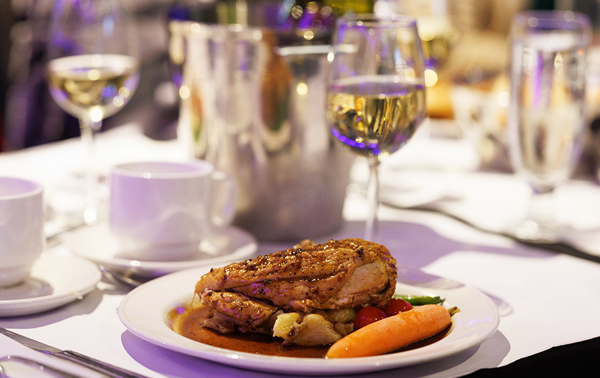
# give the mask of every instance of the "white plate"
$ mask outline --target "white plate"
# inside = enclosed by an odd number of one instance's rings
[[[101,224],[96,226],[81,228],[65,236],[64,243],[71,252],[81,257],[88,259],[109,269],[123,271],[143,277],[157,277],[185,269],[203,266],[222,266],[234,261],[241,261],[253,255],[257,249],[256,239],[250,234],[238,228],[228,227],[212,235],[201,243],[198,251],[190,257],[184,260],[172,261],[152,261],[132,260],[120,256],[121,251],[117,241],[110,232],[107,224]]]
[[[92,291],[101,278],[101,274],[94,263],[75,256],[67,256],[43,253],[34,265],[29,277],[21,284],[5,288],[0,288],[0,317],[27,315],[38,313],[52,309],[82,298],[86,294]]]
[[[179,304],[187,304],[191,301],[195,284],[202,274],[209,270],[205,268],[187,270],[157,279],[141,286],[129,293],[121,303],[118,312],[121,321],[132,333],[153,344],[185,354],[237,367],[276,373],[314,375],[319,374],[338,375],[390,369],[419,363],[436,359],[457,353],[480,344],[495,332],[499,323],[498,310],[491,299],[473,287],[461,284],[454,281],[426,274],[415,268],[401,266],[399,270],[397,293],[423,295],[438,295],[446,299],[445,306],[458,306],[461,311],[453,316],[451,329],[447,336],[436,342],[420,348],[381,356],[347,359],[325,359],[266,356],[240,352],[214,347],[191,340],[173,332],[165,322],[167,312]]]

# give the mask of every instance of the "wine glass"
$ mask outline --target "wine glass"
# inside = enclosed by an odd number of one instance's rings
[[[450,56],[452,50],[459,40],[460,34],[459,30],[456,26],[457,10],[456,0],[432,0],[428,1],[416,0],[397,0],[395,1],[377,1],[375,7],[375,14],[381,14],[394,13],[406,15],[416,18],[426,65],[425,74],[426,86],[431,87],[437,83],[440,75],[444,76],[444,68]],[[447,80],[449,75],[445,75]]]
[[[590,22],[587,16],[570,12],[537,11],[519,13],[514,17],[511,32],[511,69],[510,73],[511,87],[508,124],[508,142],[511,159],[515,171],[525,177],[532,190],[528,216],[524,223],[516,227],[515,234],[518,238],[534,242],[553,242],[558,240],[552,197],[556,187],[567,180],[578,161],[583,145],[586,128],[585,93],[586,50],[591,40]]]
[[[411,138],[426,116],[424,72],[424,59],[415,19],[400,15],[359,15],[346,15],[337,21],[333,39],[333,52],[327,57],[331,62],[330,73],[327,88],[327,115],[331,132],[335,138],[356,153],[367,158],[370,170],[367,188],[367,195],[369,208],[366,221],[365,240],[378,239],[378,228],[377,213],[379,202],[378,168],[381,160],[403,147]]]
[[[120,0],[56,0],[53,8],[50,40],[48,46],[47,79],[51,95],[62,109],[79,119],[81,138],[88,155],[85,176],[85,201],[83,213],[83,221],[88,224],[96,223],[98,215],[97,201],[98,177],[94,155],[94,134],[101,128],[102,120],[116,113],[132,98],[139,81],[139,65],[137,57],[137,40],[133,16]]]

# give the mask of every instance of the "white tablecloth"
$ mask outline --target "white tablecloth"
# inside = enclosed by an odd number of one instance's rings
[[[498,367],[556,346],[580,341],[600,336],[600,264],[582,259],[525,246],[505,237],[477,230],[452,218],[434,212],[407,210],[383,206],[381,210],[381,242],[391,250],[399,263],[416,266],[428,272],[474,286],[486,293],[496,302],[502,315],[498,331],[479,346],[435,362],[371,374],[367,376],[448,377],[464,375],[482,368]],[[264,373],[242,370],[179,354],[145,342],[126,330],[117,317],[116,310],[125,293],[102,281],[96,289],[81,300],[43,314],[0,319],[0,326],[62,349],[70,349],[151,377],[231,377],[243,375],[249,377],[270,376]],[[438,208],[453,212],[491,229],[515,215],[511,209],[520,208],[527,195],[519,180],[509,175],[475,172],[472,167],[456,168],[450,171],[428,165],[428,170],[413,170],[412,174],[430,180],[444,181],[444,190],[435,203]],[[74,174],[82,170],[84,161],[76,157],[80,152],[77,139],[0,156],[0,175],[20,176],[38,180],[46,184],[48,201],[57,207],[63,197],[60,192],[73,190]],[[98,139],[98,153],[103,171],[115,163],[134,160],[185,160],[186,154],[175,141],[162,142],[152,141],[142,136],[135,125],[128,125],[103,134]],[[596,210],[600,205],[600,193],[592,183],[574,182],[562,191],[561,217],[575,230],[584,231],[593,239],[598,236],[595,228],[600,222]],[[360,190],[349,190],[345,210],[346,226],[336,235],[362,237],[365,202]],[[23,355],[42,361],[44,357],[0,335],[0,355]],[[391,161],[383,172],[399,170],[398,179],[406,179],[410,172]],[[260,243],[258,254],[289,246]],[[69,254],[65,246],[57,244],[46,253]]]

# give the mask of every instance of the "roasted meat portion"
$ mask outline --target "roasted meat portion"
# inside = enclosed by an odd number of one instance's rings
[[[342,239],[319,244],[306,240],[289,249],[211,270],[198,281],[195,290],[203,305],[210,307],[215,312],[215,319],[207,321],[206,326],[226,332],[236,328],[244,332],[249,331],[269,332],[278,314],[287,313],[298,313],[302,317],[316,312],[327,318],[330,311],[342,309],[355,309],[366,305],[383,306],[393,296],[397,274],[395,260],[383,245],[359,239]]]

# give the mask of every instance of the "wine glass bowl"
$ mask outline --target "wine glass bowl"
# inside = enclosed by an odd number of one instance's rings
[[[48,64],[48,73],[49,89],[52,96],[63,110],[80,119],[86,117],[91,122],[98,122],[116,113],[128,102],[136,89],[138,80],[137,67],[137,61],[134,57],[112,54],[90,54],[63,57],[51,60]]]
[[[335,138],[348,146],[351,150],[360,155],[379,160],[398,150],[408,142],[424,118],[425,97],[422,84],[413,84],[409,82],[400,80],[395,82],[374,74],[371,78],[367,77],[341,79],[328,88],[328,101],[332,124],[331,131]]]
[[[138,47],[133,16],[120,0],[56,0],[53,9],[48,50],[47,80],[51,96],[63,110],[79,119],[81,138],[88,155],[85,176],[85,204],[82,212],[83,220],[88,224],[95,224],[98,216],[97,199],[97,190],[98,178],[94,153],[94,132],[101,129],[102,120],[114,114],[124,107],[134,94],[139,81]]]
[[[369,211],[366,224],[365,240],[377,239],[378,167],[381,160],[403,147],[410,139],[426,116],[424,69],[424,58],[415,20],[410,17],[393,14],[384,16],[378,15],[348,15],[338,20],[334,33],[333,50],[329,57],[331,64],[327,92],[327,115],[332,135],[356,153],[368,159],[370,170],[367,192]]]

